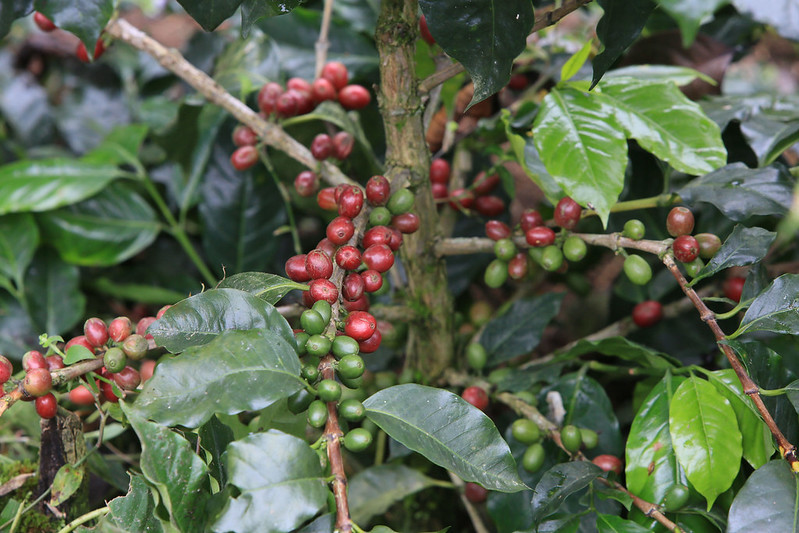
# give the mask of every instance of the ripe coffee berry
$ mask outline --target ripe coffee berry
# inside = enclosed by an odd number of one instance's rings
[[[292,77],[287,80],[286,85],[287,89],[292,89],[303,92],[310,92],[312,89],[311,83],[304,79],[297,77]]]
[[[316,174],[313,172],[307,170],[299,173],[294,180],[294,187],[299,196],[304,197],[310,197],[317,193],[319,184],[319,180]]]
[[[335,134],[333,138],[333,157],[339,160],[343,160],[349,157],[354,147],[354,138],[349,132],[342,131]]]
[[[326,229],[327,238],[335,245],[345,245],[353,236],[355,231],[355,227],[351,219],[345,216],[338,216],[329,223]]]
[[[94,403],[94,397],[91,391],[87,386],[83,385],[78,385],[69,392],[69,401],[78,405],[90,405]]]
[[[98,318],[89,318],[84,324],[84,334],[90,344],[96,347],[102,346],[109,340],[109,335],[105,322]]]
[[[317,135],[313,140],[310,149],[313,157],[318,161],[322,161],[330,157],[333,149],[332,140],[329,135],[323,133]]]
[[[366,182],[366,200],[373,206],[384,206],[387,202],[390,195],[390,185],[387,179],[381,175],[374,175]]]
[[[375,318],[369,313],[361,311],[356,311],[349,314],[345,321],[345,326],[344,330],[345,334],[359,342],[367,340],[376,332],[377,326]]]
[[[498,288],[504,284],[508,276],[508,267],[506,262],[500,259],[494,259],[486,268],[484,275],[484,281],[487,286],[491,288]]]
[[[468,209],[472,207],[476,198],[472,191],[461,188],[457,188],[450,193],[451,200],[449,204],[454,210]]]
[[[489,404],[489,398],[487,393],[483,388],[476,386],[470,386],[465,389],[461,395],[464,400],[482,411],[485,411]]]
[[[394,252],[398,251],[402,244],[403,240],[402,233],[395,229],[391,227],[392,234],[388,244],[389,248]]]
[[[141,383],[147,382],[146,381],[151,378],[157,365],[157,362],[153,360],[146,360],[141,363],[140,370]]]
[[[335,285],[327,279],[315,279],[309,283],[309,292],[310,296],[313,301],[324,300],[331,304],[335,303],[338,298],[338,291]]]
[[[669,234],[674,237],[678,237],[684,235],[688,235],[693,231],[694,225],[694,217],[691,211],[684,207],[674,207],[668,214],[666,222],[666,227]]]
[[[472,189],[476,196],[481,196],[486,195],[493,191],[500,183],[500,178],[498,174],[487,175],[485,171],[481,171],[475,178]]]
[[[410,234],[415,232],[419,229],[420,223],[419,217],[414,213],[406,213],[394,216],[391,222],[391,226],[396,229],[405,234]]]
[[[528,81],[526,75],[522,73],[517,73],[512,75],[508,83],[507,87],[512,90],[516,91],[520,91],[524,89],[528,86]]]
[[[699,251],[699,245],[696,239],[689,235],[681,235],[676,238],[672,244],[672,248],[676,259],[684,263],[689,263],[693,261],[697,258]]]
[[[45,359],[48,370],[52,371],[60,369],[65,368],[64,361],[60,355],[53,355],[45,357]]]
[[[337,200],[339,215],[345,216],[351,218],[355,218],[361,211],[364,201],[364,195],[362,190],[357,187],[351,187],[343,191],[342,191]]]
[[[92,61],[88,56],[87,49],[85,45],[81,40],[78,45],[76,49],[76,55],[79,60],[84,63],[88,63]],[[102,38],[100,38],[96,41],[93,56],[93,60],[97,60],[102,56],[105,50],[105,44]]]
[[[574,229],[579,221],[582,210],[579,204],[569,197],[564,197],[557,203],[554,213],[554,219],[556,224],[561,227],[568,230]]]
[[[4,356],[0,355],[0,385],[2,385],[9,381],[13,373],[13,367],[10,361]]]
[[[435,159],[431,161],[429,172],[431,183],[437,183],[446,185],[450,181],[451,168],[449,163],[444,159]]]
[[[604,454],[596,457],[591,461],[603,471],[609,472],[613,472],[618,475],[622,475],[623,467],[621,459],[612,455]]]
[[[382,335],[379,329],[375,329],[375,331],[373,335],[367,339],[359,342],[359,348],[360,352],[365,353],[372,353],[376,351],[379,347],[381,343],[382,339]]]
[[[638,255],[629,255],[624,262],[623,268],[625,273],[632,283],[639,285],[644,285],[650,281],[652,277],[652,273],[650,265],[647,263],[645,259]]]
[[[337,91],[343,89],[347,84],[349,80],[347,67],[341,62],[332,61],[324,64],[321,74],[321,78],[328,80],[334,87]]]
[[[258,138],[255,132],[248,126],[241,124],[234,129],[232,136],[233,143],[238,147],[245,146],[254,146],[257,144]]]
[[[498,220],[488,220],[485,225],[486,236],[495,241],[507,238],[511,236],[511,230],[509,226],[503,222]]]
[[[367,106],[371,100],[371,96],[368,90],[364,87],[360,85],[348,85],[340,90],[338,94],[339,101],[344,108],[350,110],[358,110]]]
[[[356,301],[362,297],[364,293],[364,283],[360,273],[348,273],[345,277],[342,284],[342,296],[349,301]]]
[[[383,279],[381,275],[378,271],[372,269],[368,269],[360,273],[361,276],[364,282],[364,288],[365,292],[373,293],[381,289],[383,285]]]
[[[22,367],[25,372],[36,369],[48,369],[47,363],[42,353],[38,351],[32,350],[27,352],[23,355],[22,362]]]
[[[721,240],[717,235],[709,233],[701,233],[694,236],[699,246],[699,257],[706,260],[712,258],[717,253],[721,246]]]
[[[293,256],[288,259],[285,264],[285,271],[288,278],[296,282],[308,282],[311,278],[307,270],[305,264],[306,254],[301,254],[299,255]]]
[[[118,403],[119,398],[114,391],[114,386],[104,381],[100,381],[99,386],[101,397],[102,398],[111,403]]]
[[[156,319],[161,319],[168,309],[172,307],[172,305],[163,305],[156,314]]]
[[[34,22],[42,31],[47,32],[51,32],[58,28],[47,16],[37,11],[38,12],[34,12],[33,18]]]
[[[449,196],[449,192],[448,188],[446,184],[436,183],[432,183],[431,188],[432,195],[434,199],[444,199]]]
[[[543,224],[543,218],[541,214],[537,211],[533,209],[527,209],[522,212],[520,219],[520,224],[523,232],[527,233],[530,229],[544,225]]]
[[[145,317],[139,320],[136,327],[136,334],[144,337],[147,339],[151,339],[154,337],[151,335],[146,333],[149,327],[156,321],[155,317],[149,316],[151,317]]]
[[[725,297],[735,302],[740,302],[744,287],[746,281],[744,277],[732,277],[724,281],[723,286],[723,290]]]
[[[496,196],[478,196],[474,202],[474,209],[483,216],[490,217],[497,217],[505,211],[505,204],[503,200]]]
[[[539,226],[528,229],[525,233],[525,239],[530,246],[537,247],[545,247],[553,244],[556,236],[553,230],[545,226]]]
[[[360,311],[368,311],[370,306],[369,300],[364,293],[362,297],[357,300],[352,302],[345,300],[342,302],[344,307],[347,312]]]
[[[365,249],[373,245],[382,244],[388,245],[390,242],[393,234],[390,227],[385,226],[376,226],[371,228],[364,233],[361,244]]]
[[[53,419],[56,415],[58,406],[56,398],[51,392],[47,394],[37,398],[35,402],[35,408],[38,415],[42,418],[47,419]]]
[[[346,270],[355,270],[361,265],[361,253],[355,246],[342,246],[335,252],[335,260],[338,266]]]
[[[633,322],[640,328],[644,328],[652,326],[658,323],[662,318],[662,306],[659,301],[650,300],[639,303],[633,308],[632,315]]]
[[[508,275],[511,279],[520,280],[527,276],[529,270],[528,259],[527,255],[523,252],[519,252],[509,261],[507,267]]]
[[[311,279],[329,279],[333,271],[333,265],[329,256],[319,249],[315,249],[307,254],[305,260],[305,267]]]
[[[387,207],[393,215],[400,215],[409,212],[413,207],[415,200],[414,194],[409,189],[400,189],[390,196],[387,205]]]
[[[108,327],[109,338],[115,342],[121,342],[131,334],[132,328],[132,324],[129,318],[125,317],[117,317],[111,321]]]
[[[469,502],[476,504],[484,503],[487,498],[488,492],[485,488],[478,484],[471,482],[467,482],[464,487],[464,495]]]
[[[314,102],[318,104],[324,101],[333,100],[337,100],[337,90],[330,81],[324,78],[319,78],[312,83],[311,92]]]
[[[297,91],[286,91],[277,97],[275,105],[275,110],[278,115],[285,118],[295,116],[298,112]]]
[[[331,187],[327,187],[320,190],[317,194],[317,205],[322,209],[328,211],[337,209],[337,206],[335,198],[335,188]]]
[[[362,255],[362,259],[369,269],[371,269],[381,273],[388,271],[394,264],[394,256],[392,250],[388,245],[382,244],[377,244],[367,247]]]
[[[322,238],[324,239],[320,240],[315,249],[322,251],[326,255],[332,260],[337,249],[337,245],[327,238]]]
[[[49,370],[45,368],[36,368],[27,372],[23,381],[22,385],[26,393],[31,396],[38,397],[43,396],[52,390],[52,378]]]
[[[257,149],[253,146],[243,146],[236,149],[231,156],[230,160],[233,167],[237,170],[242,171],[252,167],[258,162],[258,154]]]
[[[123,390],[134,390],[138,387],[142,380],[139,372],[131,366],[126,366],[119,372],[114,374],[112,378],[117,385]]]
[[[263,86],[260,90],[257,98],[259,107],[267,116],[274,112],[276,108],[278,98],[282,95],[283,91],[281,85],[275,82],[269,82]]]

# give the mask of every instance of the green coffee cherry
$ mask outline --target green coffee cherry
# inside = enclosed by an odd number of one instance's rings
[[[365,365],[363,360],[360,356],[349,354],[341,358],[337,365],[337,371],[340,377],[344,379],[355,379],[362,376],[365,370]]]
[[[351,452],[360,452],[366,450],[370,445],[372,441],[372,435],[368,430],[361,428],[355,428],[347,433],[343,440],[344,447]]]
[[[629,255],[624,262],[623,268],[625,273],[632,283],[639,285],[644,285],[650,281],[652,277],[652,272],[651,268],[644,258],[638,255]]]
[[[363,383],[363,375],[356,378],[352,378],[352,379],[341,377],[341,383],[346,387],[353,390],[360,389]]]
[[[513,438],[523,444],[529,445],[541,441],[541,432],[539,428],[531,419],[522,418],[515,420],[511,427]]]
[[[348,355],[359,355],[359,345],[357,341],[351,337],[344,335],[338,335],[332,343],[332,353],[338,358],[342,358]]]
[[[320,313],[312,309],[308,309],[302,312],[300,319],[301,326],[304,331],[310,335],[317,335],[323,332],[327,324]]]
[[[127,363],[127,358],[123,350],[117,347],[113,347],[108,349],[104,354],[103,361],[104,366],[109,373],[117,373],[122,371],[125,367]]]
[[[484,347],[479,343],[473,342],[466,346],[466,354],[467,362],[472,369],[479,371],[485,367],[487,360],[487,353]]]
[[[308,422],[312,427],[319,428],[325,425],[328,417],[328,412],[326,404],[320,400],[313,400],[308,407],[306,416]]]
[[[683,266],[685,267],[687,275],[691,278],[695,278],[704,267],[704,261],[698,257],[692,261],[688,263],[684,263]]]
[[[517,248],[514,242],[509,238],[504,238],[495,242],[494,247],[494,252],[497,258],[506,262],[511,260],[517,254]]]
[[[687,486],[680,484],[676,484],[669,488],[664,496],[662,504],[665,511],[670,512],[674,512],[683,508],[686,504],[690,496],[690,490]]]
[[[507,263],[499,259],[494,259],[486,268],[484,276],[484,280],[487,286],[491,288],[498,288],[504,284],[508,277]]]
[[[522,457],[522,467],[527,471],[531,473],[537,472],[543,465],[546,457],[545,455],[545,451],[541,443],[536,443],[529,446]]]
[[[318,378],[320,373],[318,367],[318,365],[311,362],[307,362],[302,365],[301,370],[301,376],[305,379],[310,383],[314,383]]]
[[[580,428],[580,430],[582,445],[585,449],[591,449],[595,448],[598,444],[598,435],[595,431],[585,428]]]
[[[623,227],[622,236],[635,240],[639,240],[643,238],[645,234],[645,228],[644,223],[637,219],[631,219],[626,222]]]
[[[328,338],[317,334],[310,337],[306,343],[305,347],[308,354],[321,357],[327,354],[330,350],[332,342]]]
[[[557,270],[562,266],[564,257],[560,248],[555,245],[550,245],[545,247],[541,258],[541,266],[546,270],[551,272]]]
[[[299,332],[295,334],[295,340],[297,347],[298,355],[302,356],[306,354],[306,343],[310,336],[307,332]]]
[[[413,207],[415,199],[414,195],[409,189],[400,189],[391,195],[386,206],[392,215],[400,215],[409,212]]]
[[[365,417],[365,408],[360,400],[352,398],[342,401],[338,406],[338,414],[344,419],[351,422],[359,422]]]
[[[341,386],[337,381],[330,379],[322,379],[317,386],[317,392],[319,399],[325,402],[336,402],[342,395]]]
[[[528,404],[534,406],[536,406],[538,403],[536,396],[532,392],[528,391],[520,391],[515,393],[516,397]]]
[[[563,248],[563,254],[566,259],[570,261],[575,262],[582,260],[585,256],[587,252],[587,246],[583,240],[575,236],[570,236],[564,241]]]
[[[387,226],[391,223],[392,215],[391,213],[386,207],[380,206],[373,208],[369,215],[369,222],[370,226]]]
[[[326,326],[330,320],[332,312],[332,308],[330,303],[325,300],[317,300],[313,305],[311,309],[319,313],[323,320]]]
[[[314,399],[314,395],[304,388],[300,389],[300,390],[288,397],[287,402],[287,406],[290,412],[294,414],[298,414],[306,410]]]
[[[580,449],[582,442],[582,437],[579,428],[573,425],[566,425],[561,430],[560,435],[562,444],[566,450],[572,453],[576,452]]]

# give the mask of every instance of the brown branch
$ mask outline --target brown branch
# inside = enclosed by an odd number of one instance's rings
[[[612,487],[625,493],[632,498],[634,505],[648,517],[652,518],[671,531],[675,533],[682,533],[683,529],[663,515],[658,506],[642,499],[629,491],[628,489],[618,482],[611,482],[603,478],[600,478],[601,481]]]
[[[348,532],[352,531],[353,526],[349,511],[347,493],[347,480],[341,452],[341,440],[343,433],[338,421],[337,402],[327,402],[328,417],[325,427],[324,437],[327,442],[327,453],[331,468],[331,472],[334,477],[332,484],[336,505],[336,530],[342,532]],[[329,354],[323,358],[320,367],[323,379],[335,379],[335,358]]]
[[[531,35],[547,27],[554,25],[567,15],[592,1],[593,0],[566,0],[560,8],[546,8],[541,10],[535,17],[535,22],[530,32]],[[464,67],[459,63],[453,63],[438,71],[422,81],[419,86],[419,93],[428,93],[431,89],[464,71]]]
[[[669,250],[670,240],[663,241],[647,240],[635,240],[621,236],[619,233],[607,234],[586,234],[572,233],[589,244],[606,247],[615,250],[622,248],[634,249],[660,255]],[[475,253],[493,253],[495,241],[482,237],[464,237],[444,239],[437,242],[434,249],[434,253],[439,256],[460,255]],[[513,241],[520,248],[531,248],[523,236],[514,236]]]
[[[325,63],[329,46],[328,36],[334,0],[325,0],[324,3],[320,33],[317,41],[315,44],[315,78],[321,77],[322,70]]]
[[[312,156],[310,150],[285,132],[279,125],[266,121],[241,101],[234,97],[215,81],[190,63],[176,50],[168,49],[123,19],[115,19],[106,28],[106,33],[150,55],[164,67],[193,87],[209,101],[231,113],[237,120],[253,129],[264,144],[281,151],[310,169],[315,170],[319,164]],[[333,185],[345,183],[356,184],[330,162],[321,162],[321,174],[323,179]]]

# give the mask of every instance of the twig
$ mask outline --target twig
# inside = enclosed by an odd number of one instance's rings
[[[336,504],[336,530],[342,532],[350,532],[353,528],[348,505],[347,492],[347,478],[345,473],[341,451],[341,440],[343,433],[338,421],[337,402],[327,402],[328,418],[325,427],[324,437],[327,442],[327,453],[333,477],[332,486]],[[329,354],[323,358],[320,367],[323,379],[335,379],[335,358]]]
[[[606,247],[615,250],[622,248],[628,248],[643,251],[657,255],[663,255],[669,248],[671,240],[662,241],[650,240],[635,240],[621,236],[619,233],[605,234],[587,234],[571,233],[589,244]],[[493,253],[495,241],[482,237],[467,237],[463,238],[455,238],[443,239],[436,243],[434,251],[438,256],[455,255],[461,255],[475,253]],[[513,241],[520,248],[531,248],[523,236],[514,236]]]
[[[652,518],[671,531],[675,533],[682,533],[683,529],[663,515],[658,506],[642,499],[629,491],[628,489],[618,482],[611,482],[603,478],[600,478],[601,481],[612,487],[625,493],[632,498],[634,505],[648,517]]]
[[[328,36],[334,0],[325,0],[323,11],[319,37],[315,45],[315,77],[319,78],[326,60],[329,43]]]
[[[458,491],[461,500],[471,520],[475,533],[489,533],[488,529],[484,524],[477,509],[475,507],[466,497],[463,488],[465,485],[464,481],[451,472],[448,472],[450,479]]]

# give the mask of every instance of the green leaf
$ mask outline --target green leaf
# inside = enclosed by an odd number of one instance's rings
[[[592,41],[587,41],[580,50],[575,53],[565,62],[561,68],[561,81],[563,82],[567,81],[577,74],[585,63],[592,48]]]
[[[605,355],[617,357],[621,359],[634,362],[643,367],[650,368],[674,368],[678,362],[665,353],[656,351],[646,346],[631,341],[625,337],[618,336],[601,339],[596,341],[581,339],[567,350],[557,354],[556,360],[571,360],[585,354],[597,352]]]
[[[143,124],[132,124],[114,128],[99,145],[83,157],[84,161],[117,165],[124,164],[130,164],[134,161],[138,161],[138,152],[148,132],[148,127]]]
[[[692,376],[681,383],[675,392],[669,407],[669,429],[675,454],[687,477],[697,491],[707,499],[709,510],[718,496],[730,487],[738,472],[742,455],[742,438],[735,417],[735,413],[727,399],[716,391],[715,387],[706,381]]]
[[[98,530],[103,532],[110,531],[116,532],[135,533],[145,532],[152,533],[161,533],[163,529],[160,522],[155,516],[156,505],[148,487],[142,476],[130,474],[130,486],[126,495],[115,498],[108,503],[109,513],[103,518],[98,526]]]
[[[547,198],[552,204],[556,204],[562,195],[562,190],[557,183],[548,172],[541,159],[532,137],[524,137],[513,132],[510,124],[511,120],[510,114],[507,110],[503,110],[501,115],[505,126],[506,134],[516,157],[517,161],[533,182],[541,188]]]
[[[778,234],[758,227],[748,228],[737,224],[719,250],[691,282],[692,285],[725,269],[735,266],[742,266],[759,262],[766,254]]]
[[[650,0],[631,2],[624,0],[598,0],[604,12],[596,27],[596,33],[603,46],[602,50],[592,61],[593,71],[592,88],[596,85],[605,73],[638,37],[656,4]]]
[[[18,286],[23,279],[25,271],[32,260],[39,243],[39,232],[33,217],[27,213],[11,214],[0,217],[0,274],[16,281]]]
[[[681,478],[669,431],[669,406],[673,393],[685,378],[667,375],[652,388],[632,422],[626,446],[625,472],[627,488],[634,494],[648,501],[657,503],[661,502],[669,488],[678,483],[685,483]]]
[[[612,70],[605,74],[605,79],[624,78],[635,78],[645,82],[670,83],[679,86],[687,85],[696,79],[700,79],[712,85],[716,84],[715,80],[711,77],[699,71],[689,67],[676,66],[670,65],[658,65],[645,64],[641,65],[633,65]],[[723,125],[719,125],[721,130],[725,129]]]
[[[171,525],[181,531],[204,531],[207,519],[207,504],[209,496],[206,489],[208,470],[206,465],[194,451],[183,437],[167,428],[148,421],[143,418],[122,400],[119,405],[138,436],[142,446],[140,465],[142,473],[148,482],[154,486],[158,496],[158,500],[165,508],[169,514]]]
[[[277,275],[259,272],[244,272],[226,278],[220,282],[217,288],[229,288],[236,289],[250,293],[273,305],[277,303],[285,294],[294,289],[305,290],[309,289],[307,285],[298,283]]]
[[[536,298],[527,298],[516,300],[505,313],[493,319],[487,324],[480,337],[480,342],[489,353],[489,365],[495,365],[531,351],[538,345],[545,327],[559,311],[565,293],[547,293]]]
[[[213,76],[215,80],[231,94],[239,94],[243,96],[256,91],[268,80],[280,79],[280,56],[278,45],[260,30],[256,30],[248,39],[233,40],[226,45],[222,53],[216,58]]]
[[[239,290],[222,288],[209,290],[181,301],[167,310],[163,317],[151,325],[148,331],[153,335],[157,343],[173,353],[181,352],[187,348],[208,343],[227,330],[239,330],[266,329],[275,332],[291,345],[295,342],[292,330],[286,321],[272,305],[253,295]]]
[[[406,497],[426,488],[436,485],[436,481],[424,475],[417,470],[400,464],[387,464],[368,468],[359,472],[348,481],[348,495],[351,514],[354,521],[361,524],[368,523],[373,516],[382,515],[395,503],[402,500]]]
[[[234,434],[231,428],[220,421],[217,416],[212,416],[209,420],[199,428],[198,433],[199,440],[201,447],[210,454],[211,458],[208,465],[210,473],[218,481],[221,488],[225,487],[227,483],[227,472],[223,464],[222,455],[229,444],[235,440]]]
[[[778,0],[763,3],[756,0],[731,0],[731,2],[740,13],[745,13],[751,16],[756,21],[770,25],[774,27],[780,35],[792,40],[799,40],[799,6],[791,0]]]
[[[260,19],[272,17],[289,13],[295,8],[301,4],[303,0],[244,0],[241,4],[241,13],[242,17],[241,32],[242,38],[246,39],[249,35],[252,26]]]
[[[455,0],[420,0],[419,5],[425,17],[431,34],[448,55],[462,64],[474,82],[475,90],[470,106],[497,92],[509,82],[512,63],[525,48],[527,37],[535,21],[532,2],[528,0],[473,0],[466,2]]]
[[[38,215],[46,240],[55,247],[66,262],[83,266],[108,266],[120,263],[135,255],[152,243],[159,233],[160,225],[155,212],[143,198],[133,191],[120,185],[112,184],[93,197],[73,205]]]
[[[45,160],[28,160],[13,163],[0,167],[0,214],[27,211],[45,211],[78,202],[95,194],[120,175],[117,168],[112,165],[91,163],[70,159],[49,159]]]
[[[65,502],[79,489],[84,478],[85,471],[85,467],[77,467],[68,463],[62,466],[57,472],[51,486],[50,505],[57,506]]]
[[[532,502],[533,514],[533,525],[537,525],[548,516],[555,513],[568,496],[586,487],[596,478],[602,474],[602,470],[591,462],[585,461],[576,461],[556,465],[547,471],[533,490]]]
[[[223,532],[283,533],[294,529],[315,515],[326,504],[328,492],[319,457],[304,440],[273,430],[263,433],[253,434],[239,441],[231,443],[224,455],[230,483],[239,488],[242,494],[230,501],[212,527],[214,531]]]
[[[737,222],[756,215],[773,215],[780,216],[786,214],[790,208],[793,191],[793,179],[784,167],[778,166],[756,169],[749,169],[742,163],[733,163],[692,181],[688,185],[677,192],[685,203],[707,202],[711,203],[729,218]]]
[[[766,111],[751,117],[741,123],[740,128],[742,134],[757,157],[759,167],[771,164],[788,148],[799,140],[799,127],[794,116],[788,116]]]
[[[729,510],[727,533],[749,533],[757,531],[799,532],[799,503],[796,474],[792,472],[788,464],[782,460],[775,460],[763,466],[753,473],[736,495]]]
[[[36,10],[45,14],[60,28],[78,36],[85,45],[90,58],[94,52],[96,41],[114,13],[114,2],[110,0],[35,0],[34,5]]]
[[[448,391],[414,384],[406,384],[383,389],[364,401],[368,417],[390,436],[412,450],[419,452],[432,462],[454,472],[464,480],[479,483],[488,489],[504,492],[515,492],[527,488],[516,473],[516,466],[507,444],[502,438],[490,418],[458,396]]]
[[[83,316],[86,299],[79,289],[79,271],[77,267],[64,263],[51,248],[42,248],[36,254],[25,275],[25,297],[28,303],[29,314],[35,326],[39,331],[52,335],[64,333],[79,322]]]
[[[84,346],[80,345],[73,345],[68,348],[65,353],[64,362],[65,365],[71,365],[80,361],[94,359],[95,355],[88,349]]]
[[[0,3],[0,39],[6,36],[13,22],[17,19],[30,14],[33,9],[33,4],[32,0],[5,0]]]
[[[596,524],[598,533],[648,533],[650,530],[630,520],[626,520],[618,516],[599,513],[597,513],[597,520]]]
[[[681,31],[683,38],[682,40],[684,48],[688,48],[693,42],[700,26],[706,18],[713,14],[718,8],[730,2],[727,0],[659,0],[659,6],[676,21]]]
[[[266,330],[238,331],[225,331],[207,344],[186,349],[181,355],[161,361],[155,374],[145,385],[134,406],[141,415],[165,425],[197,427],[209,419],[215,413],[234,414],[247,410],[258,410],[288,396],[305,386],[300,376],[300,364],[293,341],[289,342],[274,331]]]
[[[232,16],[243,0],[214,0],[210,2],[202,0],[178,0],[178,2],[194,20],[196,20],[205,31],[212,31],[228,18]]]
[[[789,400],[798,414],[799,414],[799,380],[795,380],[789,384],[785,387],[786,391],[786,395]]]
[[[120,283],[109,278],[105,277],[97,277],[91,284],[92,288],[99,292],[115,298],[123,299],[134,300],[138,303],[161,306],[167,304],[172,304],[184,298],[186,293],[178,292],[173,290],[140,283]]]
[[[771,435],[766,425],[761,418],[750,397],[744,394],[740,381],[732,369],[716,370],[708,374],[709,380],[716,388],[718,392],[728,400],[735,413],[742,438],[743,457],[755,470],[767,463],[774,451]]]
[[[645,149],[678,170],[690,174],[704,174],[722,166],[726,163],[726,152],[719,127],[704,114],[700,106],[687,98],[674,83],[647,82],[632,78],[608,78],[600,84],[602,101],[610,107],[609,111],[624,129],[628,137],[634,139]]]
[[[727,337],[732,339],[746,332],[765,331],[795,335],[799,334],[799,274],[784,274],[773,281],[767,289],[758,295],[750,305],[737,331]]]
[[[627,144],[619,123],[598,98],[570,88],[552,90],[544,99],[534,122],[533,131],[535,145],[548,172],[567,194],[581,205],[595,209],[606,227],[610,209],[616,202],[623,188],[625,168],[627,159]]]

